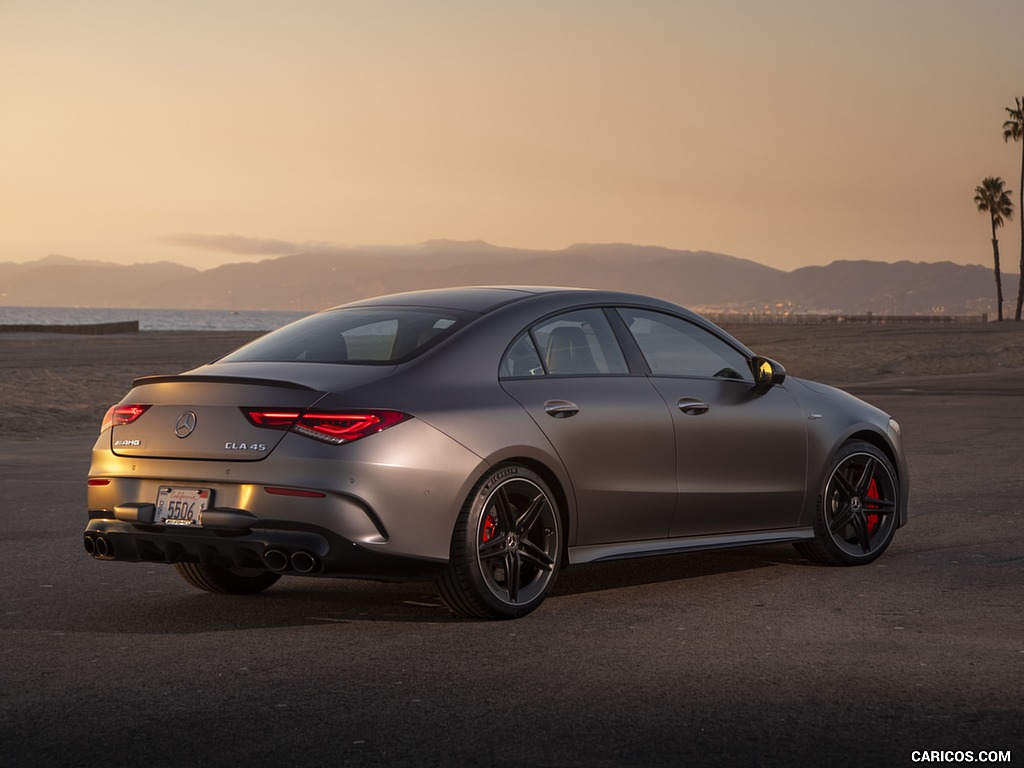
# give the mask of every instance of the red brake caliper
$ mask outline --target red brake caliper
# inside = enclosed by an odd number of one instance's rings
[[[483,543],[490,541],[493,537],[497,529],[497,525],[492,515],[488,514],[484,521],[481,538]]]
[[[869,533],[873,532],[879,523],[880,517],[878,514],[867,514],[866,519]],[[878,486],[875,478],[872,478],[867,492],[867,496],[878,499]],[[866,504],[866,509],[879,509],[877,504]]]

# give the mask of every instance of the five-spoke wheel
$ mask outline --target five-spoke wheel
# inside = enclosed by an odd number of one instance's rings
[[[829,565],[855,565],[869,563],[881,555],[890,544],[898,524],[899,485],[891,462],[877,447],[865,442],[851,441],[840,448],[825,475],[814,526],[815,539],[797,544],[797,549],[807,557]]]
[[[446,603],[455,611],[476,618],[518,618],[537,608],[551,590],[560,568],[562,557],[562,522],[555,498],[543,479],[525,467],[513,464],[497,466],[477,484],[462,511],[454,533],[449,564],[438,580],[439,589]]]

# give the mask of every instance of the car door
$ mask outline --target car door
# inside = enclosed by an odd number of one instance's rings
[[[651,369],[650,380],[669,408],[674,422],[679,497],[669,535],[674,537],[778,529],[798,525],[806,489],[807,453],[806,423],[801,410],[783,384],[757,395],[748,358],[725,340],[685,318],[653,310],[622,308],[618,312]]]
[[[672,418],[662,398],[644,375],[631,374],[606,314],[599,308],[568,312],[540,322],[513,342],[502,364],[501,381],[503,388],[527,411],[551,443],[570,475],[578,511],[574,545],[579,545],[666,538],[676,503],[676,464]]]

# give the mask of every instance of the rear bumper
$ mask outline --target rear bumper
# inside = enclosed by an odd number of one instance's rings
[[[110,449],[110,435],[101,435],[93,449],[87,502],[90,518],[144,524],[164,486],[211,490],[211,502],[218,510],[239,513],[252,519],[245,524],[254,529],[323,530],[364,550],[417,560],[448,560],[452,533],[464,500],[486,465],[479,457],[423,421],[415,419],[351,444],[331,446],[288,432],[269,458],[259,461],[218,461],[116,456]],[[213,516],[204,512],[204,531]]]
[[[279,527],[265,521],[248,528],[171,529],[111,519],[103,512],[90,512],[90,518],[83,535],[85,551],[97,560],[164,563],[191,562],[230,568],[258,569],[289,575],[347,578],[364,578],[389,581],[432,579],[445,565],[444,561],[390,555],[368,550],[324,528],[295,526],[285,523]]]

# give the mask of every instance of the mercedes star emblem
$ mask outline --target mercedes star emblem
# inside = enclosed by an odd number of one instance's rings
[[[186,411],[178,418],[175,424],[175,433],[178,438],[187,438],[194,430],[197,423],[197,417],[195,413],[191,411]]]

